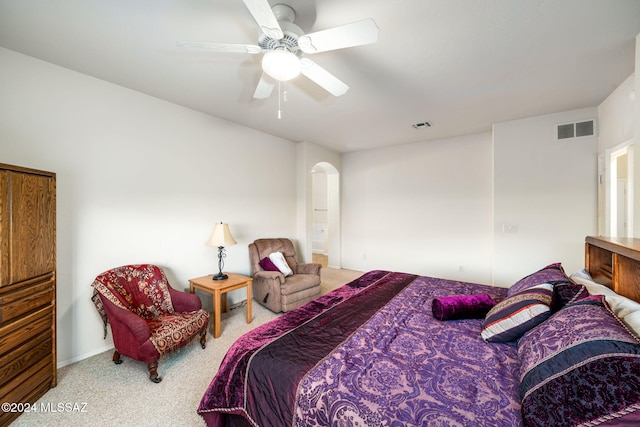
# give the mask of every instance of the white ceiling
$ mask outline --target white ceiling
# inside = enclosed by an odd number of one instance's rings
[[[342,97],[334,97],[302,76],[287,84],[287,101],[282,103],[282,119],[277,119],[278,90],[266,101],[251,98],[260,76],[260,55],[190,51],[177,48],[177,41],[206,41],[257,44],[258,28],[242,0],[0,0],[0,46],[162,99],[297,142],[307,141],[345,152],[488,131],[493,123],[560,111],[597,106],[634,71],[635,36],[640,32],[640,0],[314,0],[273,0],[317,13],[313,24],[306,33],[372,17],[380,28],[379,43],[315,54],[312,59],[351,87]],[[423,121],[433,122],[433,127],[416,130],[411,125]]]

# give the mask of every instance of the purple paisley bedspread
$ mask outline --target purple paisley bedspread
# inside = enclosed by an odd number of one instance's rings
[[[522,426],[518,391],[516,349],[513,345],[484,342],[480,336],[481,319],[438,321],[433,318],[431,307],[433,298],[451,295],[488,294],[497,301],[505,297],[507,289],[377,270],[255,329],[242,337],[230,349],[201,401],[198,412],[210,426],[248,425],[261,426],[445,426]]]

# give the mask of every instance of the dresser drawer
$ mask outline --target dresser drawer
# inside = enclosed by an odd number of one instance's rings
[[[7,383],[0,386],[0,402],[19,403],[34,403],[51,387],[53,366],[51,359],[44,359],[24,371],[12,380]],[[17,417],[18,413],[5,412],[0,414],[0,425],[7,425],[13,419]]]
[[[17,319],[0,325],[0,402],[21,403],[34,403],[50,388],[55,385],[55,362],[54,335],[52,327],[54,307],[50,305]],[[5,426],[21,414],[7,412],[0,414],[0,426]]]
[[[5,323],[0,326],[0,357],[18,347],[42,334],[48,334],[54,336],[51,325],[53,321],[53,306],[48,306],[14,321]]]
[[[52,360],[52,337],[50,331],[43,331],[41,334],[23,343],[9,352],[0,357],[0,387],[10,381],[17,376],[23,371],[36,364],[43,359],[47,359]]]
[[[53,277],[48,276],[46,280],[34,280],[21,285],[20,287],[14,288],[0,293],[0,326],[12,320],[29,312],[53,303],[55,290]]]

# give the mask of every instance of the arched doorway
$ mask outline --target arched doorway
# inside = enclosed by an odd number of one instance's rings
[[[311,171],[312,177],[312,203],[311,230],[312,252],[316,254],[321,254],[327,256],[327,266],[333,268],[341,268],[340,238],[340,212],[339,175],[338,171],[331,163],[321,162],[314,165]]]

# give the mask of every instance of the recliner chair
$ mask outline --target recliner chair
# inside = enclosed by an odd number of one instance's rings
[[[294,309],[314,299],[320,295],[320,274],[321,264],[315,263],[300,264],[297,260],[295,250],[291,240],[283,238],[267,238],[256,240],[248,245],[250,256],[253,296],[256,301],[275,312],[286,312]],[[285,276],[281,271],[266,271],[261,266],[259,262],[274,252],[281,252],[292,271],[293,275]]]

